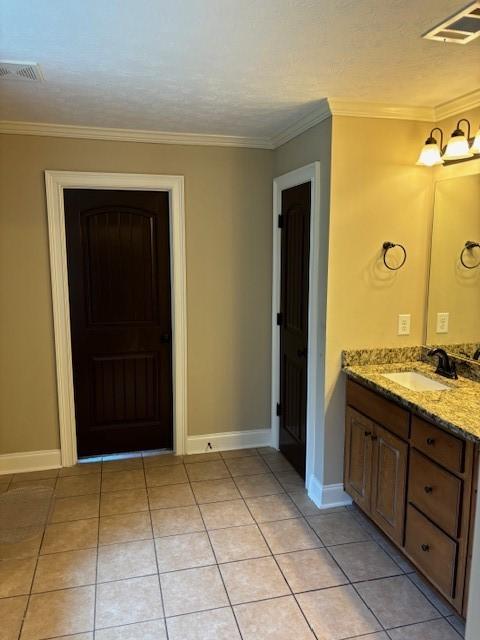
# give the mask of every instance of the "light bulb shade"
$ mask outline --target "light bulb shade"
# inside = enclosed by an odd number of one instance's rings
[[[470,151],[474,154],[480,154],[480,128],[479,128],[476,134],[473,142],[471,148],[470,146]]]
[[[441,156],[441,151],[439,145],[434,141],[430,142],[428,139],[421,151],[418,159],[416,164],[422,166],[427,166],[429,167],[443,164],[443,160]]]
[[[456,160],[469,158],[473,156],[473,152],[470,150],[468,141],[463,133],[454,132],[451,137],[448,143],[444,154],[443,155],[443,160]]]

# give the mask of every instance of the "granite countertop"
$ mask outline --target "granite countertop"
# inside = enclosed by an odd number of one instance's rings
[[[450,380],[435,374],[431,364],[420,360],[413,359],[408,361],[368,364],[363,363],[359,364],[345,362],[343,369],[348,377],[400,404],[411,411],[444,427],[457,435],[476,442],[480,442],[480,386],[478,382],[465,377],[459,376],[458,380]],[[384,377],[382,373],[388,373],[413,370],[417,371],[450,387],[452,390],[418,392],[409,389]]]

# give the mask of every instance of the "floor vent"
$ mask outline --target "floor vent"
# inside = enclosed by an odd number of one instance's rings
[[[461,44],[466,44],[480,36],[480,1],[476,1],[427,32],[421,37],[431,40]]]
[[[42,81],[43,78],[38,64],[34,63],[7,61],[0,61],[0,80],[5,80],[34,81]]]

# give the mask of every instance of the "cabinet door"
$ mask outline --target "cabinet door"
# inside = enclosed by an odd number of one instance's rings
[[[407,467],[408,444],[378,425],[374,425],[373,446],[371,516],[377,525],[388,535],[399,544],[403,544],[406,501]]]
[[[346,417],[345,464],[345,476],[344,481],[345,489],[355,501],[366,513],[370,513],[370,498],[372,458],[372,437],[374,429],[374,424],[361,414],[347,406]]]

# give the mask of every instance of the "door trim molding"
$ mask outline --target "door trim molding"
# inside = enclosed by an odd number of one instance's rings
[[[63,171],[45,170],[52,295],[59,418],[62,466],[71,466],[77,462],[76,430],[75,417],[68,284],[65,220],[63,190],[67,188],[169,191],[172,303],[172,333],[174,450],[179,454],[184,454],[187,419],[187,334],[184,182],[184,176]]]
[[[274,178],[273,183],[273,255],[272,306],[272,368],[271,391],[271,413],[272,447],[279,448],[279,419],[276,414],[276,405],[280,396],[280,332],[275,318],[280,308],[281,270],[281,231],[278,227],[278,216],[281,212],[281,191],[311,181],[310,253],[309,268],[308,350],[307,355],[307,411],[306,486],[308,487],[313,476],[315,451],[315,434],[318,414],[316,397],[319,391],[317,384],[319,367],[323,361],[321,355],[324,351],[321,341],[320,320],[320,275],[319,271],[320,257],[320,162],[316,161],[306,166]]]

